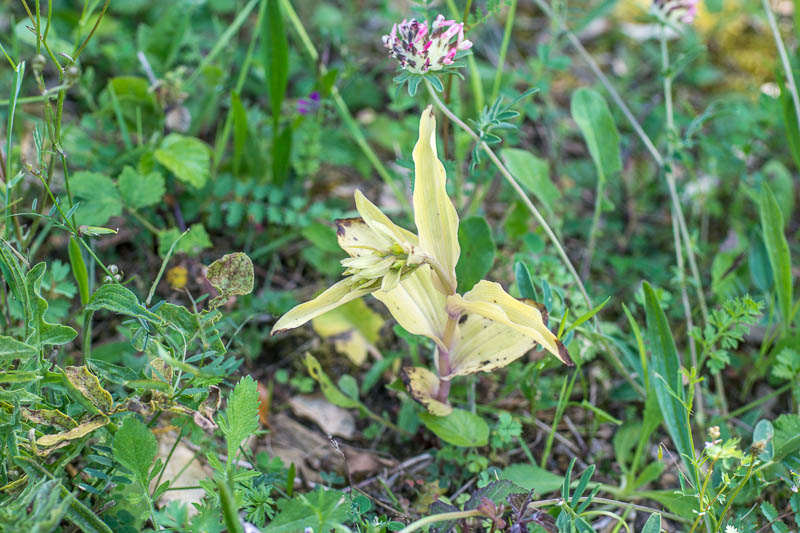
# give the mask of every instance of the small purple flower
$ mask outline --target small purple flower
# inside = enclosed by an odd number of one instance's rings
[[[394,24],[390,34],[382,36],[382,40],[390,55],[398,60],[402,68],[416,74],[423,74],[429,71],[437,71],[453,63],[458,51],[469,50],[472,46],[472,42],[464,38],[463,23],[457,23],[453,20],[447,20],[440,13],[429,27],[427,21],[419,22],[415,19],[405,20],[399,24]]]
[[[700,0],[654,0],[653,7],[658,11],[666,18],[674,21],[678,21],[687,24],[691,24],[697,16],[698,11],[698,7]]]
[[[318,91],[314,91],[306,98],[300,98],[297,102],[297,112],[303,115],[307,115],[311,114],[315,112],[320,108],[321,102],[321,97]]]

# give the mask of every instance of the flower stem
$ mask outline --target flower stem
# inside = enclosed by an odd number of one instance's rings
[[[498,98],[499,94],[506,57],[510,42],[511,35],[515,19],[515,13],[517,4],[517,0],[511,0],[508,11],[499,57],[494,79],[490,101],[494,102]]]
[[[786,84],[791,94],[794,106],[794,111],[800,132],[800,100],[793,73],[791,63],[781,36],[772,10],[768,0],[762,0],[762,4],[777,47],[786,78]]]

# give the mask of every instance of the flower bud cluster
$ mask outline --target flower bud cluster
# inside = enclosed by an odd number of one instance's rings
[[[343,275],[350,276],[353,283],[360,288],[379,288],[384,291],[388,291],[396,287],[400,281],[412,273],[424,261],[408,247],[395,243],[387,251],[378,251],[374,253],[344,259],[340,262],[346,269]]]
[[[385,48],[389,49],[389,54],[398,60],[402,68],[416,74],[424,74],[429,71],[438,71],[449,65],[453,64],[458,51],[464,51],[472,48],[472,42],[464,38],[463,23],[457,23],[453,20],[447,20],[440,13],[429,28],[427,21],[419,22],[415,19],[407,20],[393,26],[391,33],[382,37]]]
[[[679,22],[686,24],[691,24],[697,15],[699,0],[654,0],[653,5],[653,9],[662,15],[666,19]]]

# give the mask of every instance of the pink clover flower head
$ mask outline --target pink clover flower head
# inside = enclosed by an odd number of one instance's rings
[[[463,23],[457,23],[453,20],[447,20],[441,14],[429,25],[427,21],[420,22],[415,19],[404,20],[399,24],[394,24],[390,33],[382,37],[382,41],[392,57],[398,60],[403,69],[416,74],[424,74],[429,71],[438,71],[449,65],[453,64],[457,53],[472,48],[472,42],[464,38]]]
[[[698,7],[700,0],[654,0],[653,4],[653,8],[666,18],[670,20],[687,24],[692,24],[698,13]]]

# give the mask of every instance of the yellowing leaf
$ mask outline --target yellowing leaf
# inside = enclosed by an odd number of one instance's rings
[[[246,254],[239,252],[226,255],[209,265],[206,276],[207,280],[220,294],[209,302],[209,307],[213,309],[228,300],[231,295],[245,295],[252,292],[254,283],[254,270],[252,261]]]
[[[106,413],[111,412],[113,405],[113,400],[111,394],[102,387],[97,377],[93,374],[84,366],[69,366],[65,368],[65,374],[68,380],[76,389],[100,411]]]
[[[47,425],[67,429],[75,428],[78,424],[70,417],[56,409],[29,409],[25,407],[21,407],[21,413],[24,419],[37,424]]]
[[[63,442],[69,441],[83,437],[96,430],[108,424],[109,420],[105,415],[98,415],[72,429],[64,432],[42,436],[36,441],[36,445],[43,448],[51,447],[59,444]]]
[[[345,354],[356,365],[360,366],[366,360],[368,352],[378,340],[378,333],[384,322],[381,316],[368,308],[364,300],[353,300],[312,320],[312,326],[317,333],[324,338],[333,342],[336,350]]]
[[[432,414],[436,416],[447,416],[454,410],[451,406],[436,399],[435,397],[439,389],[440,381],[438,377],[431,371],[423,367],[404,367],[401,373],[401,377],[410,395],[418,402],[425,407]]]
[[[413,151],[413,158],[415,165],[415,180],[413,198],[414,215],[421,247],[439,262],[450,286],[444,286],[443,280],[433,279],[437,286],[446,294],[452,293],[457,286],[455,269],[460,253],[460,247],[458,241],[458,215],[446,191],[446,176],[444,167],[437,157],[436,136],[435,138],[436,124],[432,106],[428,106],[422,113],[419,128],[419,139]]]

